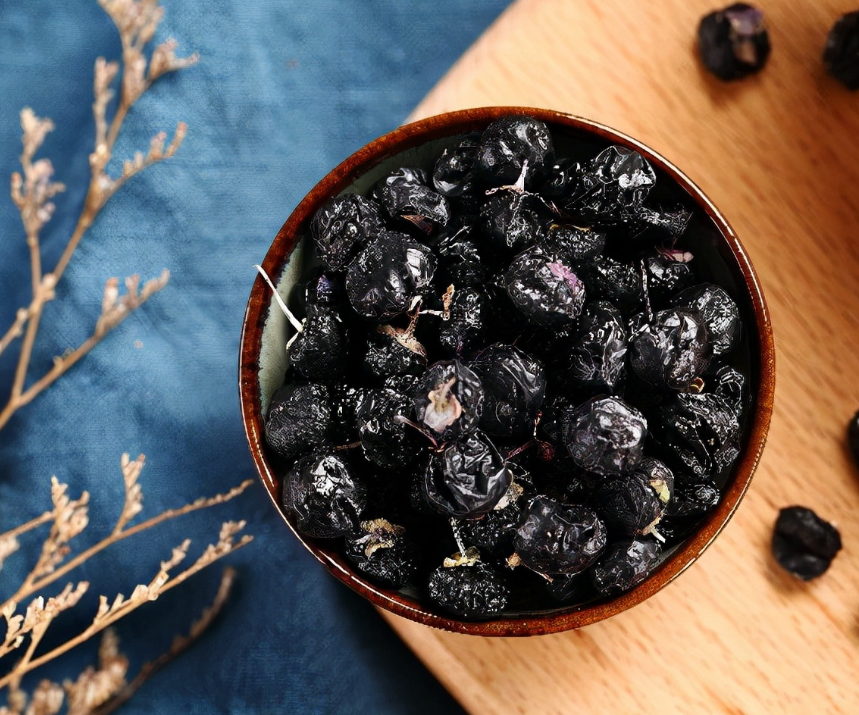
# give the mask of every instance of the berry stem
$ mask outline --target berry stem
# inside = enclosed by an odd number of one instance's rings
[[[270,288],[277,303],[282,311],[296,331],[299,333],[303,331],[303,325],[291,312],[288,308],[268,275],[260,265],[253,265]]]

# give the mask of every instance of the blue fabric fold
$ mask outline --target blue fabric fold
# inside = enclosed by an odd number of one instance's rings
[[[239,332],[254,269],[282,223],[304,194],[338,162],[375,137],[394,128],[510,0],[438,0],[430,4],[397,1],[169,0],[157,40],[176,37],[182,54],[201,53],[199,65],[163,79],[133,108],[116,148],[113,173],[159,129],[171,134],[178,120],[188,122],[188,136],[176,157],[135,177],[109,202],[81,245],[44,316],[28,377],[31,382],[50,369],[53,356],[80,344],[94,329],[105,279],[138,273],[146,280],[169,268],[172,282],[43,395],[19,412],[0,434],[0,527],[7,528],[40,514],[50,505],[50,475],[69,484],[69,494],[91,493],[90,524],[78,545],[84,548],[111,530],[124,491],[118,462],[122,452],[145,453],[143,518],[202,496],[221,492],[254,475],[239,417],[236,370]],[[222,520],[244,518],[255,542],[227,560],[240,574],[228,611],[196,647],[154,677],[121,711],[127,713],[460,713],[459,707],[364,601],[333,580],[289,534],[259,483],[236,501],[167,524],[111,548],[68,576],[92,584],[81,605],[54,623],[44,645],[50,648],[88,625],[101,592],[110,597],[152,577],[173,546],[191,536],[191,559],[215,538]],[[44,266],[55,265],[83,202],[92,140],[92,67],[97,56],[118,59],[121,49],[113,24],[96,2],[0,1],[0,174],[17,170],[20,151],[19,110],[26,105],[57,124],[39,155],[50,158],[68,190],[56,199],[57,212],[42,234]],[[130,674],[168,648],[174,634],[185,632],[216,591],[221,565],[208,569],[118,624],[121,647],[130,659]],[[11,201],[0,196],[0,331],[30,299],[28,254],[19,217]],[[71,678],[96,659],[96,641],[78,648],[24,681],[30,690],[41,677]],[[23,549],[3,566],[0,593],[6,598],[27,572],[43,531],[23,538]],[[0,358],[0,390],[10,386],[19,343]],[[60,581],[44,595],[57,593],[66,581]]]

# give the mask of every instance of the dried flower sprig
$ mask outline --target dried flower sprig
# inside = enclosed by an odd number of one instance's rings
[[[231,500],[243,492],[253,481],[247,480],[224,494],[198,499],[179,508],[168,510],[135,525],[129,526],[142,509],[143,492],[138,481],[146,460],[142,454],[133,460],[124,453],[121,463],[125,492],[124,502],[112,532],[96,544],[69,559],[71,541],[88,527],[89,494],[85,491],[75,500],[67,495],[67,486],[53,477],[51,484],[52,510],[0,536],[4,557],[16,551],[20,535],[43,524],[52,524],[34,566],[14,595],[0,605],[0,613],[6,621],[6,632],[0,644],[0,658],[13,652],[23,650],[23,655],[6,675],[0,677],[0,688],[9,687],[9,703],[4,713],[23,713],[26,699],[20,689],[21,677],[103,631],[141,606],[182,583],[196,573],[252,541],[252,536],[241,534],[245,521],[227,521],[222,525],[216,542],[209,545],[193,563],[175,575],[171,574],[186,558],[191,542],[187,539],[174,548],[150,581],[136,586],[129,597],[119,594],[111,600],[102,595],[92,621],[81,633],[46,653],[37,655],[37,649],[49,627],[59,614],[76,606],[89,587],[87,582],[69,583],[57,594],[47,599],[41,596],[34,598],[23,613],[18,613],[18,604],[61,578],[74,568],[109,546],[170,519]],[[143,669],[135,682],[150,675],[188,647],[211,622],[226,600],[234,574],[230,570],[225,575],[217,598],[185,639],[175,641],[169,652]],[[82,675],[76,690],[67,684],[70,712],[91,712],[82,709],[84,683],[100,683],[111,698],[122,692],[125,699],[131,694],[124,680],[127,663],[119,678],[115,658],[111,667],[113,676],[95,674],[105,671],[106,665],[102,662],[98,671]],[[41,687],[34,692],[28,711],[45,708],[55,702],[56,688]],[[109,698],[90,700],[91,707],[103,707]]]
[[[22,140],[21,171],[11,174],[11,197],[21,216],[29,249],[32,296],[30,304],[17,310],[11,325],[0,336],[0,356],[17,338],[23,338],[8,400],[0,411],[0,431],[16,411],[30,402],[88,352],[130,313],[168,283],[169,271],[145,283],[141,291],[137,275],[126,279],[127,293],[119,299],[117,278],[107,280],[102,311],[91,336],[78,347],[55,359],[53,367],[30,386],[26,386],[28,370],[44,306],[55,298],[55,289],[82,238],[108,200],[129,179],[146,168],[174,155],[186,135],[187,126],[180,121],[168,145],[166,132],[159,132],[152,139],[147,153],[137,152],[133,158],[124,162],[121,174],[113,178],[107,171],[116,140],[128,111],[159,77],[194,64],[199,59],[196,54],[184,58],[176,57],[176,40],[170,39],[155,47],[148,62],[145,51],[164,15],[158,0],[98,0],[118,29],[122,45],[122,72],[118,62],[98,58],[95,63],[93,112],[95,123],[94,149],[89,158],[91,175],[84,204],[73,231],[55,267],[49,272],[43,272],[39,239],[41,231],[55,211],[53,198],[65,189],[64,185],[53,180],[54,168],[48,159],[34,157],[54,125],[50,119],[37,117],[29,107],[21,111]],[[108,119],[107,110],[114,93],[111,87],[119,76],[120,95],[113,117]]]

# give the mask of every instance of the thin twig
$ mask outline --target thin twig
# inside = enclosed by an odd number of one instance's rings
[[[98,619],[78,635],[50,651],[30,661],[19,663],[13,671],[0,679],[0,690],[13,682],[19,682],[23,675],[60,656],[96,635],[111,625],[135,610],[148,601],[128,600],[102,618]],[[173,578],[168,580],[158,589],[157,597],[177,586],[212,563],[243,547],[252,541],[252,536],[246,535],[228,549],[222,552],[214,552],[209,559],[202,557],[190,567]]]
[[[144,664],[136,677],[102,705],[92,711],[90,715],[108,715],[127,702],[148,679],[183,653],[196,643],[218,617],[229,599],[236,576],[236,571],[231,567],[227,567],[222,576],[216,596],[209,607],[203,611],[200,619],[193,624],[188,635],[183,637],[176,637],[170,649],[153,661]]]
[[[229,501],[243,493],[253,482],[249,478],[227,492],[210,498],[200,499],[176,509],[167,510],[145,521],[117,533],[113,533],[42,578],[34,581],[26,588],[22,588],[0,605],[0,613],[4,610],[9,603],[21,601],[62,577],[78,566],[109,546],[155,526],[165,521]]]
[[[0,535],[0,542],[9,538],[14,538],[41,525],[48,523],[53,519],[53,511],[46,511],[41,515],[27,522],[5,532]]]

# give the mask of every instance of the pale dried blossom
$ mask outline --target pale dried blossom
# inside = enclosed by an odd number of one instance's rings
[[[133,611],[183,582],[207,566],[250,542],[253,537],[246,535],[236,538],[245,526],[245,521],[227,521],[221,526],[216,543],[208,545],[196,561],[179,573],[170,575],[186,558],[192,542],[185,538],[159,565],[158,571],[148,583],[136,585],[128,598],[119,593],[111,600],[102,595],[92,621],[84,631],[52,650],[35,657],[36,648],[51,624],[59,614],[76,606],[90,585],[86,582],[66,585],[61,592],[47,599],[40,595],[32,599],[23,614],[17,612],[18,604],[55,581],[105,548],[134,534],[181,515],[226,502],[242,493],[252,482],[248,480],[225,493],[197,500],[177,509],[169,510],[136,525],[129,525],[141,509],[143,497],[139,479],[145,463],[143,454],[133,460],[125,453],[120,462],[126,494],[123,506],[115,527],[108,536],[67,561],[69,542],[88,526],[88,496],[85,491],[77,500],[69,498],[67,486],[52,478],[51,494],[54,509],[0,536],[0,543],[36,526],[51,522],[51,528],[36,565],[13,596],[0,606],[0,615],[6,620],[6,633],[0,648],[0,657],[17,649],[25,650],[24,655],[8,674],[0,678],[0,689],[8,685],[12,696],[24,675],[104,630]],[[125,671],[115,664],[111,668],[101,667],[84,673],[74,685],[74,703],[69,691],[69,707],[101,707],[93,704],[101,697],[110,697],[124,686]],[[14,697],[9,701],[8,712],[21,715],[26,700]],[[91,712],[85,709],[74,710],[68,712]],[[105,646],[107,654],[111,647],[109,641]],[[191,639],[197,637],[192,627]],[[130,692],[123,690],[125,699]]]
[[[106,171],[117,137],[128,112],[134,103],[161,75],[193,65],[199,56],[176,57],[176,40],[168,39],[153,50],[151,60],[146,60],[146,47],[153,38],[164,13],[158,0],[98,0],[118,28],[123,49],[122,64],[100,58],[95,61],[93,86],[94,98],[95,143],[90,158],[91,175],[84,205],[73,232],[53,270],[43,272],[38,235],[55,210],[52,198],[66,187],[53,180],[53,166],[47,158],[33,160],[46,135],[55,127],[49,119],[37,117],[29,108],[22,111],[22,173],[14,172],[11,182],[11,196],[21,214],[30,251],[32,294],[30,305],[17,310],[13,322],[0,337],[0,355],[16,339],[23,338],[8,402],[0,408],[0,430],[4,427],[15,412],[31,401],[95,346],[107,333],[167,282],[167,273],[149,282],[138,294],[139,279],[133,276],[125,281],[130,291],[120,299],[117,291],[109,307],[103,308],[95,333],[77,348],[55,359],[52,369],[24,389],[43,306],[55,298],[54,288],[64,272],[81,239],[107,201],[130,178],[151,165],[174,155],[188,131],[185,123],[179,122],[169,144],[165,132],[155,134],[146,153],[138,152],[124,164],[121,175],[112,178]],[[121,87],[119,100],[111,119],[107,115],[117,78]],[[110,295],[116,286],[109,280],[105,295]]]
[[[102,311],[96,324],[94,332],[95,337],[101,337],[114,328],[132,312],[145,302],[151,296],[165,287],[169,281],[170,273],[166,268],[159,277],[148,280],[140,290],[140,277],[136,274],[125,279],[126,293],[120,296],[118,289],[118,278],[110,278],[106,283],[102,303]]]
[[[100,645],[97,668],[90,666],[83,671],[74,682],[66,680],[63,685],[68,705],[67,715],[90,715],[94,709],[107,702],[126,685],[126,677],[128,670],[128,659],[118,649],[119,640],[112,628],[104,631]]]

